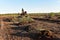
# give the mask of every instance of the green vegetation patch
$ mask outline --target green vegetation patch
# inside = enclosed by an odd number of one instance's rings
[[[30,16],[26,15],[24,16],[18,17],[20,18],[15,17],[11,20],[14,22],[25,23],[29,23],[34,21]]]

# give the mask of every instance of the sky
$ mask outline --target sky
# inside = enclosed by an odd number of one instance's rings
[[[60,0],[0,0],[0,14],[3,13],[21,13],[21,9],[24,8],[24,10],[28,12],[29,13],[40,13],[45,12],[43,13],[50,12],[60,12]]]

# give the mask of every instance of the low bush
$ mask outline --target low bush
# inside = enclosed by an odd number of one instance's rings
[[[22,23],[27,23],[35,21],[30,17],[28,16],[23,16],[22,18],[19,18],[19,22]]]
[[[55,13],[52,12],[48,15],[51,17],[55,16]]]
[[[29,23],[35,21],[29,16],[25,15],[25,16],[18,17],[20,18],[15,17],[11,20],[14,22],[25,23]]]

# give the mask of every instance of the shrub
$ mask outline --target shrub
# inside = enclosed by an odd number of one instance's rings
[[[25,23],[29,23],[34,21],[30,16],[26,15],[24,16],[18,17],[20,18],[15,17],[11,20],[14,22]]]
[[[51,17],[55,16],[55,13],[52,12],[48,15]]]
[[[28,16],[24,16],[21,18],[19,18],[19,22],[23,23],[27,23],[35,21],[30,17]]]

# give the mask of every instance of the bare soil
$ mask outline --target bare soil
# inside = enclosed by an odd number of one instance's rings
[[[32,18],[36,21],[35,22],[29,23],[26,24],[26,23],[22,25],[31,25],[31,27],[33,27],[37,29],[44,29],[51,30],[54,34],[53,35],[57,36],[54,38],[44,38],[46,37],[41,38],[37,38],[37,36],[33,37],[35,36],[31,36],[34,35],[34,34],[29,34],[31,33],[28,34],[25,30],[24,31],[22,27],[21,30],[19,26],[22,26],[20,25],[18,26],[13,23],[14,22],[7,22],[2,20],[6,18],[8,18],[6,16],[1,16],[0,19],[0,40],[60,40],[60,19],[59,21],[51,20],[50,19],[46,20],[46,18],[44,19],[45,18],[40,19],[42,18]],[[9,18],[10,18],[12,17],[8,17]],[[57,19],[56,18],[56,20],[57,20]],[[1,25],[2,25],[2,26],[1,27]],[[37,34],[35,34],[35,35],[36,35]]]

